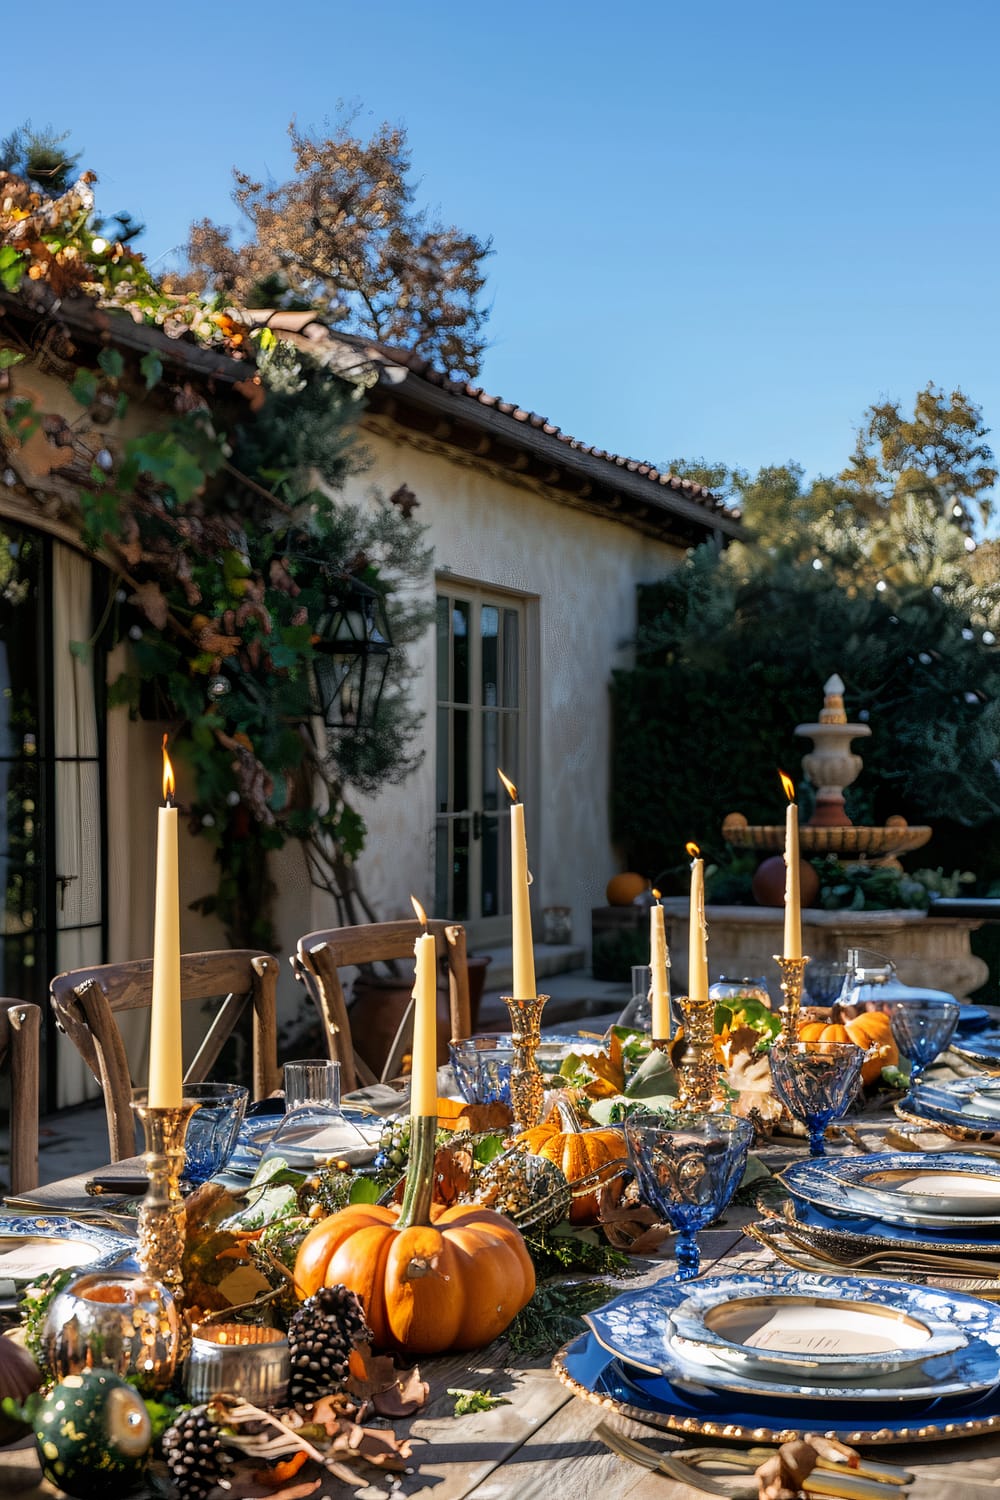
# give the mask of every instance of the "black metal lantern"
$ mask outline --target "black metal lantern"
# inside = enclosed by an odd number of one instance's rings
[[[355,577],[345,577],[330,595],[317,623],[314,662],[314,672],[321,715],[329,731],[356,731],[371,728],[375,721],[387,674],[392,643],[384,602],[376,590]]]

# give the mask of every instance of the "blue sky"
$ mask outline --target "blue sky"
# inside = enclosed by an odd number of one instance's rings
[[[128,209],[149,226],[141,246],[151,260],[169,256],[195,217],[233,223],[231,167],[279,179],[288,174],[287,122],[321,130],[344,99],[361,105],[361,122],[405,124],[423,199],[444,218],[494,241],[487,292],[492,308],[482,382],[492,391],[540,412],[585,441],[652,462],[702,455],[746,467],[797,459],[811,475],[841,468],[866,405],[885,396],[908,402],[926,381],[964,389],[1000,430],[1000,316],[997,293],[1000,6],[993,0],[754,0],[662,0],[657,4],[509,0],[505,6],[452,3],[220,0],[112,9],[100,20],[61,0],[9,9],[2,24],[5,61],[0,134],[25,120],[66,130],[100,178],[99,207]]]

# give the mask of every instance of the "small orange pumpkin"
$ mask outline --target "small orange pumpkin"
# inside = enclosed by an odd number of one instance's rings
[[[613,1175],[612,1166],[619,1164],[625,1155],[624,1141],[621,1131],[614,1127],[582,1128],[574,1110],[567,1100],[558,1100],[548,1119],[516,1136],[514,1143],[529,1152],[549,1160],[560,1168],[572,1187],[574,1181],[607,1167],[607,1179]],[[573,1198],[569,1221],[576,1224],[593,1224],[598,1218],[598,1197],[596,1190]]]
[[[398,1348],[412,1355],[481,1348],[500,1335],[535,1292],[534,1266],[520,1233],[506,1217],[482,1206],[461,1204],[444,1207],[432,1202],[436,1116],[413,1119],[410,1166],[402,1205],[354,1204],[321,1221],[305,1237],[296,1256],[294,1279],[297,1295],[303,1300],[325,1285],[346,1285],[360,1297],[377,1346]]]
[[[626,906],[632,904],[636,897],[642,894],[650,888],[650,882],[646,877],[634,872],[626,872],[613,876],[608,882],[606,888],[606,899],[610,906]]]
[[[867,1084],[877,1081],[884,1067],[897,1065],[899,1061],[898,1049],[892,1035],[890,1019],[883,1011],[865,1011],[843,1023],[832,1023],[820,1021],[807,1022],[799,1026],[797,1034],[800,1041],[852,1042],[866,1051],[874,1049],[876,1055],[864,1061],[861,1071],[862,1081]]]

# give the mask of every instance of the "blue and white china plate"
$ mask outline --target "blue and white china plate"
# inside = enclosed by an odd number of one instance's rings
[[[652,1374],[681,1389],[734,1391],[757,1401],[901,1403],[922,1402],[989,1389],[1000,1381],[1000,1308],[959,1293],[947,1293],[887,1280],[838,1277],[813,1273],[784,1272],[723,1279],[731,1297],[792,1292],[804,1297],[854,1305],[864,1300],[902,1312],[919,1307],[933,1313],[936,1323],[949,1322],[964,1336],[964,1346],[911,1366],[857,1380],[831,1383],[836,1377],[801,1374],[796,1380],[771,1378],[745,1368],[734,1372],[706,1350],[683,1349],[669,1339],[670,1319],[691,1292],[689,1284],[666,1281],[626,1292],[584,1318],[598,1342],[622,1363],[630,1380],[636,1374]],[[837,1313],[830,1308],[831,1325]]]
[[[897,1294],[872,1297],[867,1286],[857,1301],[838,1288],[836,1296],[804,1288],[801,1279],[772,1278],[767,1286],[746,1287],[744,1278],[720,1278],[690,1284],[686,1297],[670,1315],[670,1343],[683,1354],[708,1355],[735,1372],[789,1377],[806,1375],[818,1379],[881,1376],[963,1348],[966,1336],[941,1314],[941,1298],[921,1295],[921,1289],[901,1308]]]
[[[994,1114],[986,1112],[973,1098],[984,1082],[982,1077],[952,1079],[941,1082],[920,1082],[901,1100],[895,1105],[895,1111],[903,1119],[920,1123],[947,1125],[951,1129],[958,1128],[972,1135],[1000,1132],[1000,1119]]]
[[[1000,1232],[980,1231],[971,1237],[969,1232],[946,1227],[930,1230],[892,1224],[858,1208],[851,1210],[849,1216],[827,1211],[804,1199],[787,1197],[778,1205],[767,1192],[758,1195],[757,1208],[768,1221],[804,1228],[818,1246],[826,1244],[833,1248],[850,1245],[852,1251],[859,1254],[869,1251],[907,1249],[925,1251],[943,1251],[996,1258],[1000,1253]]]
[[[976,1033],[957,1036],[951,1043],[951,1049],[964,1059],[996,1069],[1000,1067],[1000,1028],[993,1027]]]
[[[662,1377],[627,1368],[603,1347],[593,1334],[583,1334],[559,1351],[551,1365],[556,1376],[574,1394],[611,1412],[661,1429],[737,1441],[781,1443],[817,1433],[854,1445],[884,1445],[966,1438],[1000,1428],[1000,1391],[995,1387],[979,1395],[910,1404],[905,1409],[876,1400],[861,1406],[839,1407],[830,1402],[797,1405],[789,1412],[782,1401],[734,1400],[731,1393],[678,1388]]]
[[[28,1282],[51,1271],[76,1268],[97,1269],[117,1262],[135,1253],[135,1240],[130,1236],[62,1215],[17,1215],[0,1216],[0,1277],[19,1283]]]
[[[792,1195],[831,1212],[850,1215],[861,1213],[885,1223],[923,1229],[945,1229],[953,1232],[989,1229],[1000,1236],[1000,1161],[957,1151],[934,1153],[932,1157],[910,1152],[874,1153],[863,1157],[798,1161],[786,1167],[777,1175]]]

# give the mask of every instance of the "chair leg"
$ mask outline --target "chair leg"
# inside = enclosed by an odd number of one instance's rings
[[[40,1012],[37,1006],[27,1005],[23,1007],[11,1007],[7,1013],[11,1034],[10,1042],[11,1076],[10,1186],[12,1195],[22,1194],[36,1188],[39,1179],[38,1158],[40,1040]]]

